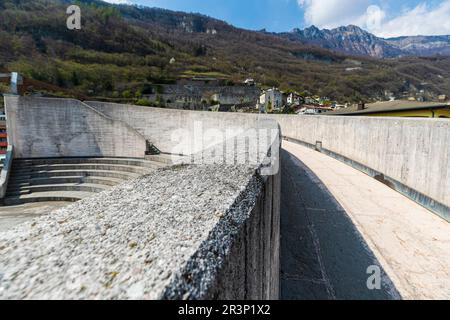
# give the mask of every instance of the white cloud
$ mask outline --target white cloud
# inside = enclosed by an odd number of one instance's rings
[[[408,9],[401,12],[393,12],[386,7],[382,8],[378,5],[378,1],[370,0],[298,0],[299,5],[303,7],[305,11],[305,22],[323,28],[332,28],[344,25],[352,24],[357,25],[381,37],[392,37],[406,35],[437,35],[450,34],[450,0],[442,0],[439,5],[432,7],[426,1],[413,8]]]
[[[359,18],[362,11],[363,13],[370,4],[370,0],[298,0],[298,2],[305,10],[305,20],[307,24],[313,24],[319,27],[326,28],[334,28],[342,25],[355,24],[355,20]]]
[[[377,33],[380,36],[387,37],[391,37],[403,35],[445,35],[450,34],[450,0],[445,0],[438,6],[434,8],[430,8],[425,2],[412,9],[392,19],[383,22]]]

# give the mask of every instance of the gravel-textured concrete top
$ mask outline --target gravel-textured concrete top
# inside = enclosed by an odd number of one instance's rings
[[[218,223],[244,215],[261,186],[253,166],[205,166],[178,166],[161,170],[96,195],[0,234],[0,299],[157,299],[170,295],[170,284],[177,281],[178,274],[204,243],[214,246],[214,235],[230,236],[226,230],[213,233],[212,229],[234,224]],[[202,287],[207,288],[208,271],[202,273]],[[226,242],[220,239],[221,250],[226,250]],[[214,269],[214,263],[208,262],[208,268]],[[195,259],[203,259],[198,253]]]

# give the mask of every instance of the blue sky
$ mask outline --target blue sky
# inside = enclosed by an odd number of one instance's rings
[[[110,2],[125,2],[153,7],[158,7],[188,12],[199,12],[228,22],[239,27],[256,30],[265,28],[269,31],[281,32],[290,30],[296,27],[304,28],[313,24],[322,28],[333,28],[341,25],[354,24],[359,26],[380,36],[425,35],[450,34],[450,0],[106,0]]]

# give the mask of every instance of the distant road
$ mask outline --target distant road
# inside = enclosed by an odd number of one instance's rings
[[[450,299],[450,224],[414,202],[372,178],[330,157],[302,146],[283,141],[282,168],[282,299]],[[368,275],[367,268],[374,265],[379,266],[383,277],[381,290],[369,290],[367,286]]]

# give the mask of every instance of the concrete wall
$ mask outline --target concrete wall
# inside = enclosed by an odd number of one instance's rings
[[[225,138],[229,138],[237,136],[244,130],[255,128],[267,128],[267,121],[274,121],[262,115],[261,116],[236,113],[223,113],[219,114],[210,112],[191,111],[156,108],[142,107],[137,106],[98,102],[85,102],[89,105],[114,119],[122,120],[135,129],[158,147],[162,152],[169,153],[177,153],[178,146],[183,145],[189,145],[183,154],[194,154],[213,145],[224,142],[219,133],[227,134]],[[198,143],[200,137],[204,137],[203,145]]]
[[[253,176],[236,201],[228,210],[229,214],[216,225],[207,239],[163,292],[162,299],[225,300],[275,300],[280,298],[280,189],[281,179],[279,173],[273,176],[263,177],[257,175]]]
[[[368,173],[374,175],[380,180],[386,182],[399,191],[446,218],[450,218],[448,210],[450,203],[450,169],[448,165],[450,161],[450,124],[449,120],[427,119],[394,118],[350,117],[318,116],[277,116],[277,120],[280,124],[283,136],[291,138],[314,145],[317,141],[321,141],[323,149],[330,151],[356,167],[363,165],[371,169],[360,168]]]
[[[321,140],[323,149],[340,159],[373,176],[445,218],[450,220],[449,208],[450,204],[450,168],[448,164],[450,159],[450,124],[448,120],[429,119],[350,117],[270,115],[251,115],[222,113],[219,118],[216,114],[202,112],[194,113],[187,111],[157,109],[98,103],[91,103],[94,107],[116,119],[122,119],[134,127],[167,153],[171,151],[174,145],[168,138],[173,130],[180,128],[192,128],[187,131],[194,132],[191,125],[196,121],[201,121],[206,128],[217,128],[221,129],[246,126],[250,127],[255,126],[264,119],[272,119],[280,124],[283,136],[313,145]],[[158,124],[167,120],[168,126],[163,131]]]
[[[217,279],[217,285],[212,288],[208,294],[208,299],[267,299],[271,300],[279,299],[280,291],[280,213],[281,171],[274,175],[266,177],[264,187],[256,200],[256,204],[252,210],[248,220],[240,231],[238,239]]]
[[[85,156],[144,157],[146,148],[145,139],[131,127],[120,121],[111,119],[79,101],[68,99],[54,99],[11,96],[5,96],[5,106],[7,117],[7,126],[9,141],[15,148],[15,158],[64,157],[81,157]]]

